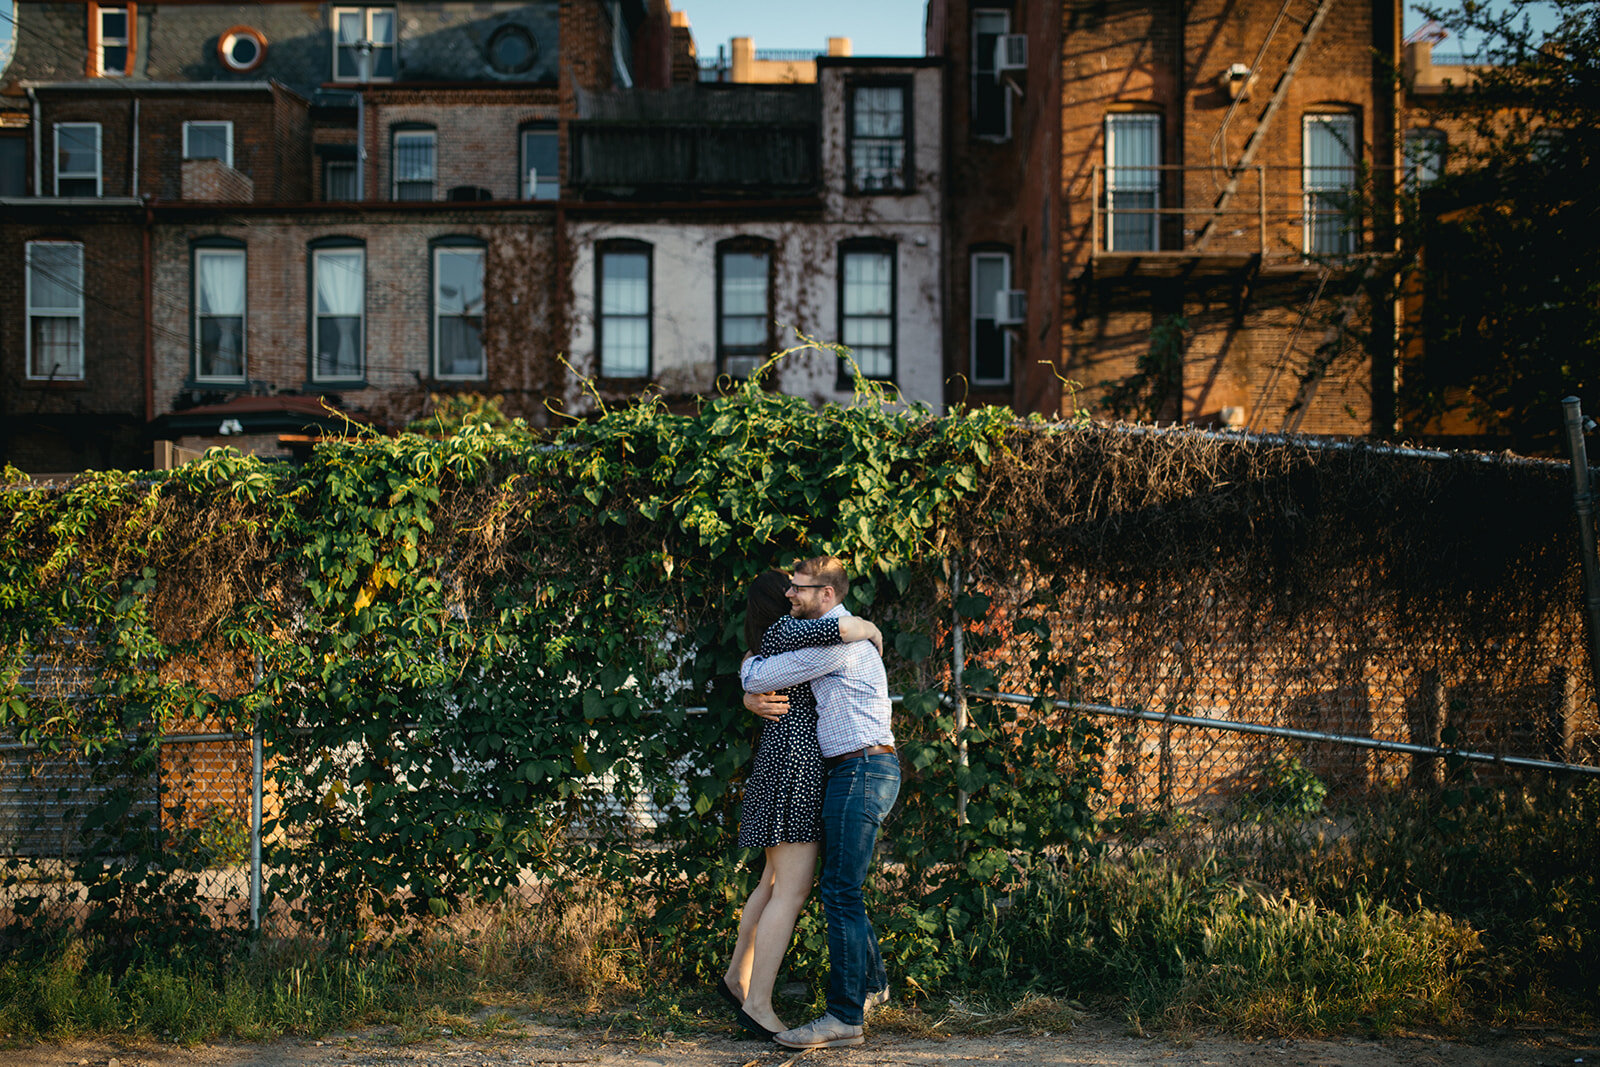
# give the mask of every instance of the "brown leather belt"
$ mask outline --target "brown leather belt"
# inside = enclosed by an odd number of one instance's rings
[[[825,767],[832,768],[845,761],[851,759],[880,754],[892,754],[896,751],[893,745],[878,744],[868,746],[834,756],[823,758]]]

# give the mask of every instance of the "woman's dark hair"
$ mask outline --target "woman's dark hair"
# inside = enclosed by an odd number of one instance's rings
[[[758,652],[764,634],[777,619],[790,614],[791,607],[785,594],[790,582],[789,575],[774,570],[763,573],[751,583],[747,596],[747,615],[745,625],[745,641],[749,651]]]

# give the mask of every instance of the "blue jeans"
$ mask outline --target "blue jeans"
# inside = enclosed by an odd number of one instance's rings
[[[827,1012],[848,1025],[863,1025],[865,995],[887,987],[887,977],[876,936],[866,914],[863,891],[880,827],[896,801],[900,786],[900,768],[896,755],[885,753],[845,760],[827,771],[823,807],[823,860],[819,889],[826,918],[830,965]]]

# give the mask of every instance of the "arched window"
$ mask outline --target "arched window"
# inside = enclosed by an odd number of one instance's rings
[[[310,377],[315,383],[346,387],[363,387],[365,383],[365,247],[361,240],[345,237],[327,237],[311,242],[309,252]]]
[[[430,255],[432,323],[431,344],[434,377],[445,380],[482,380],[487,376],[484,340],[486,242],[472,237],[451,236],[435,239],[430,245]]]
[[[391,127],[392,149],[391,153],[392,199],[399,201],[430,201],[436,199],[436,132],[433,127],[411,123],[397,124]]]
[[[1348,111],[1309,113],[1303,117],[1303,144],[1304,246],[1308,254],[1337,255],[1354,253],[1359,248],[1360,224],[1357,184],[1360,155],[1359,125],[1355,113]]]

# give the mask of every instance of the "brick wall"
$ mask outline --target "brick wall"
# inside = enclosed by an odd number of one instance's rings
[[[216,392],[219,386],[193,384],[191,240],[208,236],[230,237],[246,242],[247,298],[246,355],[250,392],[316,394],[327,390],[311,380],[308,308],[310,241],[329,236],[361,240],[366,250],[365,321],[366,387],[340,390],[343,405],[401,423],[419,410],[428,390],[459,389],[505,394],[507,411],[534,413],[559,379],[553,356],[562,347],[551,328],[554,242],[551,212],[547,209],[487,212],[467,209],[422,218],[373,212],[347,218],[337,214],[273,215],[270,225],[220,217],[213,224],[174,220],[160,226],[156,237],[156,403],[158,415],[187,405],[189,395]],[[487,244],[485,330],[487,379],[449,384],[431,381],[431,239],[449,236],[481,239]]]
[[[506,94],[469,91],[400,91],[376,89],[368,93],[367,121],[370,187],[369,199],[392,198],[393,128],[402,123],[422,125],[435,130],[435,199],[444,200],[453,186],[473,186],[488,189],[494,200],[521,199],[519,127],[527,121],[555,121],[559,116],[556,90],[529,90],[508,101]]]

